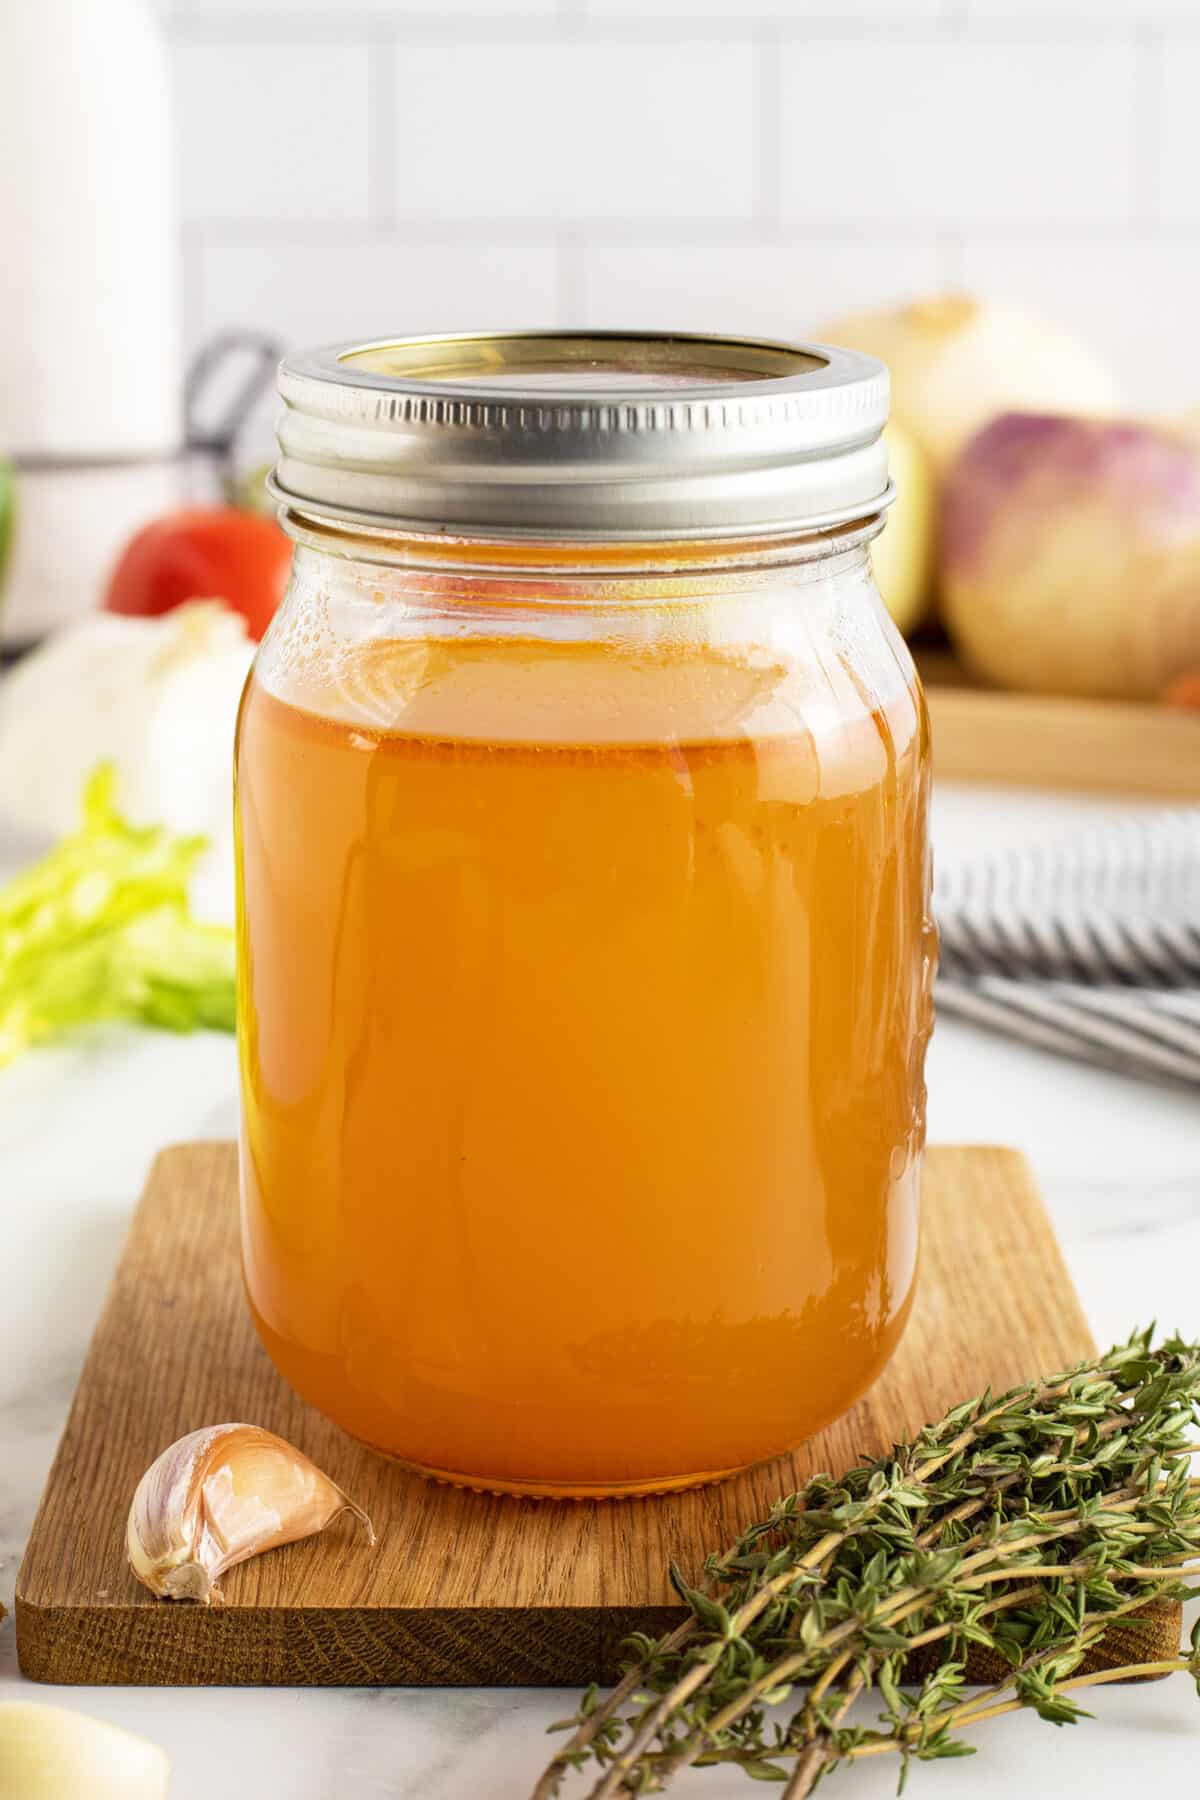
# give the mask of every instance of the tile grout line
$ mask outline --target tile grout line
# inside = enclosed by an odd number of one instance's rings
[[[202,15],[176,11],[163,21],[169,36],[181,41],[277,42],[314,43],[362,38],[381,25],[416,42],[445,40],[454,44],[562,40],[563,34],[603,41],[712,43],[747,42],[764,29],[777,32],[782,40],[860,43],[952,42],[966,36],[977,43],[1088,46],[1100,41],[1127,41],[1129,25],[1114,13],[1086,19],[1052,12],[1040,15],[969,14],[961,0],[944,0],[943,10],[899,23],[893,10],[847,16],[835,10],[798,19],[785,13],[761,14],[753,9],[687,18],[653,11],[602,17],[587,11],[585,0],[560,0],[556,12],[531,13],[515,8],[508,15],[428,12],[400,16],[382,9],[316,13]],[[1200,37],[1200,16],[1170,20],[1171,35],[1194,44]]]
[[[578,328],[584,324],[587,316],[585,246],[579,235],[570,229],[559,232],[556,248],[557,262],[557,322],[560,328]]]
[[[201,343],[207,334],[204,328],[204,273],[203,240],[180,233],[178,242],[180,287],[179,328],[181,342],[185,345]]]
[[[939,234],[937,253],[940,286],[946,291],[963,290],[966,284],[965,264],[967,232],[961,228],[944,230]]]
[[[369,33],[369,93],[368,194],[370,218],[377,234],[385,238],[396,230],[398,212],[398,197],[396,141],[396,120],[398,100],[398,53],[393,34],[385,22],[376,22]]]
[[[756,227],[765,227],[770,238],[779,234],[782,218],[783,147],[783,78],[780,55],[779,31],[770,25],[759,25],[753,40],[752,90],[751,98],[754,114],[753,169],[753,216]]]
[[[813,242],[822,246],[954,249],[964,235],[985,247],[1039,247],[1098,251],[1134,248],[1200,249],[1200,220],[1138,221],[1122,218],[1105,223],[1071,218],[989,221],[949,218],[900,218],[895,213],[846,219],[793,215],[767,233],[759,228],[761,222],[734,218],[699,219],[682,228],[677,216],[659,215],[634,224],[594,217],[573,220],[570,228],[588,249],[802,249]],[[181,241],[214,250],[269,249],[354,250],[396,241],[393,234],[381,239],[371,220],[362,223],[325,219],[309,225],[281,225],[266,215],[252,218],[204,217],[183,222]],[[405,242],[426,247],[557,248],[565,225],[558,215],[498,221],[486,216],[456,220],[398,212],[390,222],[393,232],[402,228]]]
[[[1161,212],[1162,125],[1165,97],[1166,49],[1162,32],[1150,23],[1144,23],[1134,37],[1135,58],[1131,113],[1131,159],[1129,208],[1131,224],[1151,230],[1160,223]]]

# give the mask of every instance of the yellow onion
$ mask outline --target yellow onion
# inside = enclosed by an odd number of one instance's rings
[[[1022,307],[950,293],[899,307],[844,317],[815,335],[824,341],[877,355],[889,366],[893,415],[915,435],[939,475],[974,431],[1004,411],[1051,411],[1104,416],[1119,410],[1119,386],[1107,367],[1071,334]]]
[[[877,587],[900,631],[910,635],[929,612],[935,556],[936,493],[930,464],[913,436],[894,420],[886,429],[890,473],[896,488],[896,498],[887,513],[884,529],[870,546]]]
[[[1177,678],[1200,665],[1200,445],[1157,425],[1011,413],[996,420],[970,441],[946,477],[941,518],[941,597],[946,624],[966,664],[989,681],[1022,690],[1080,696],[1151,699],[1162,695]]]

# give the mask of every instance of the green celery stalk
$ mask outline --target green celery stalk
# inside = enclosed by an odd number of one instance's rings
[[[235,936],[227,927],[199,923],[190,915],[188,878],[207,845],[204,837],[176,835],[163,827],[134,828],[116,810],[114,768],[106,764],[94,770],[84,790],[82,826],[40,861],[0,889],[0,1066],[35,1045],[92,1022],[125,1019],[183,1032],[203,1027],[234,1030]]]

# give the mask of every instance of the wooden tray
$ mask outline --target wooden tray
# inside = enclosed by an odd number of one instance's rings
[[[1024,1160],[1008,1149],[934,1148],[927,1159],[920,1296],[901,1351],[874,1389],[850,1414],[800,1451],[721,1486],[669,1498],[593,1504],[500,1500],[430,1485],[360,1448],[289,1393],[257,1344],[242,1297],[238,1260],[235,1150],[225,1143],[169,1149],[154,1165],[85,1366],[18,1580],[16,1618],[21,1669],[32,1679],[67,1684],[577,1684],[614,1677],[622,1638],[633,1628],[660,1633],[681,1616],[666,1577],[671,1559],[695,1575],[704,1557],[818,1468],[848,1468],[988,1385],[1001,1389],[1086,1357],[1092,1342]],[[302,1447],[370,1511],[381,1537],[375,1554],[348,1525],[238,1567],[222,1580],[227,1604],[211,1609],[154,1601],[125,1567],[124,1523],[135,1483],[161,1449],[187,1430],[230,1419],[261,1423]]]
[[[1091,701],[1003,692],[976,685],[947,649],[917,645],[914,651],[925,686],[932,724],[935,774],[947,779],[1106,792],[1118,795],[1158,797],[1171,802],[1200,799],[1200,715],[1161,705]]]

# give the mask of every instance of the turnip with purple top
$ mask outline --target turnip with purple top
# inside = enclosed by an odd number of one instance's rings
[[[941,534],[943,612],[954,642],[969,668],[989,682],[1026,691],[1109,698],[1158,699],[1177,677],[1200,664],[1200,446],[1162,426],[1055,415],[1006,413],[972,436],[950,469],[944,489]]]

